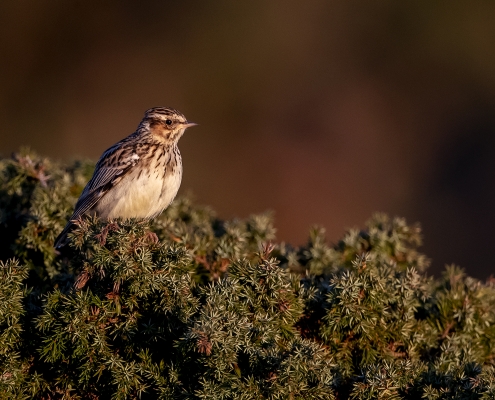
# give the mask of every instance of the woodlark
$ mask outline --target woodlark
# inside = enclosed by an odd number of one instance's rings
[[[67,237],[77,219],[84,215],[95,215],[102,219],[131,218],[151,219],[159,215],[174,199],[180,186],[182,175],[182,161],[177,143],[187,128],[197,124],[187,121],[183,114],[171,108],[157,107],[147,110],[143,119],[135,132],[106,150],[97,163],[93,176],[84,189],[76,204],[74,212],[68,223],[55,242],[55,248],[61,248],[68,242]]]

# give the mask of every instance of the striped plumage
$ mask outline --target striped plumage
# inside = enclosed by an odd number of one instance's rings
[[[182,161],[178,146],[178,141],[186,129],[196,124],[187,121],[183,114],[171,108],[158,107],[147,110],[143,119],[135,132],[106,150],[97,162],[93,176],[84,189],[77,203],[73,214],[68,223],[55,242],[55,248],[63,247],[67,242],[67,235],[73,227],[73,221],[86,214],[93,214],[103,219],[130,218],[153,218],[160,214],[174,199],[180,186],[182,175]]]

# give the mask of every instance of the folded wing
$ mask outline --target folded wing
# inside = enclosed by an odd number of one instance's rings
[[[136,149],[133,145],[120,142],[113,146],[104,153],[96,165],[95,171],[91,179],[86,186],[76,204],[74,212],[65,228],[58,237],[55,242],[55,248],[63,247],[67,242],[67,235],[73,227],[73,222],[91,210],[95,205],[109,190],[120,182],[125,175],[129,173],[140,161],[140,156],[137,154]]]

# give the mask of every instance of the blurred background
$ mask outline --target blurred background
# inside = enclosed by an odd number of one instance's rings
[[[187,131],[180,143],[185,169],[181,192],[193,191],[197,202],[212,206],[221,218],[242,217],[269,209],[274,211],[278,238],[297,245],[305,243],[311,224],[326,226],[329,243],[337,241],[347,227],[361,226],[376,210],[404,217],[410,222],[421,221],[425,242],[423,250],[433,261],[431,272],[438,274],[447,262],[461,265],[472,275],[484,279],[494,272],[495,167],[495,2],[372,1],[226,1],[20,1],[0,2],[0,154],[5,157],[25,144],[44,155],[65,161],[79,157],[97,159],[106,148],[134,131],[145,110],[153,106],[172,106],[200,125]]]

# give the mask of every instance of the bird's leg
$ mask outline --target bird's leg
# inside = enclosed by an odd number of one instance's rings
[[[119,225],[113,222],[107,225],[101,230],[100,234],[95,235],[95,236],[98,240],[100,245],[105,245],[108,234],[110,231],[114,231],[118,229]]]

